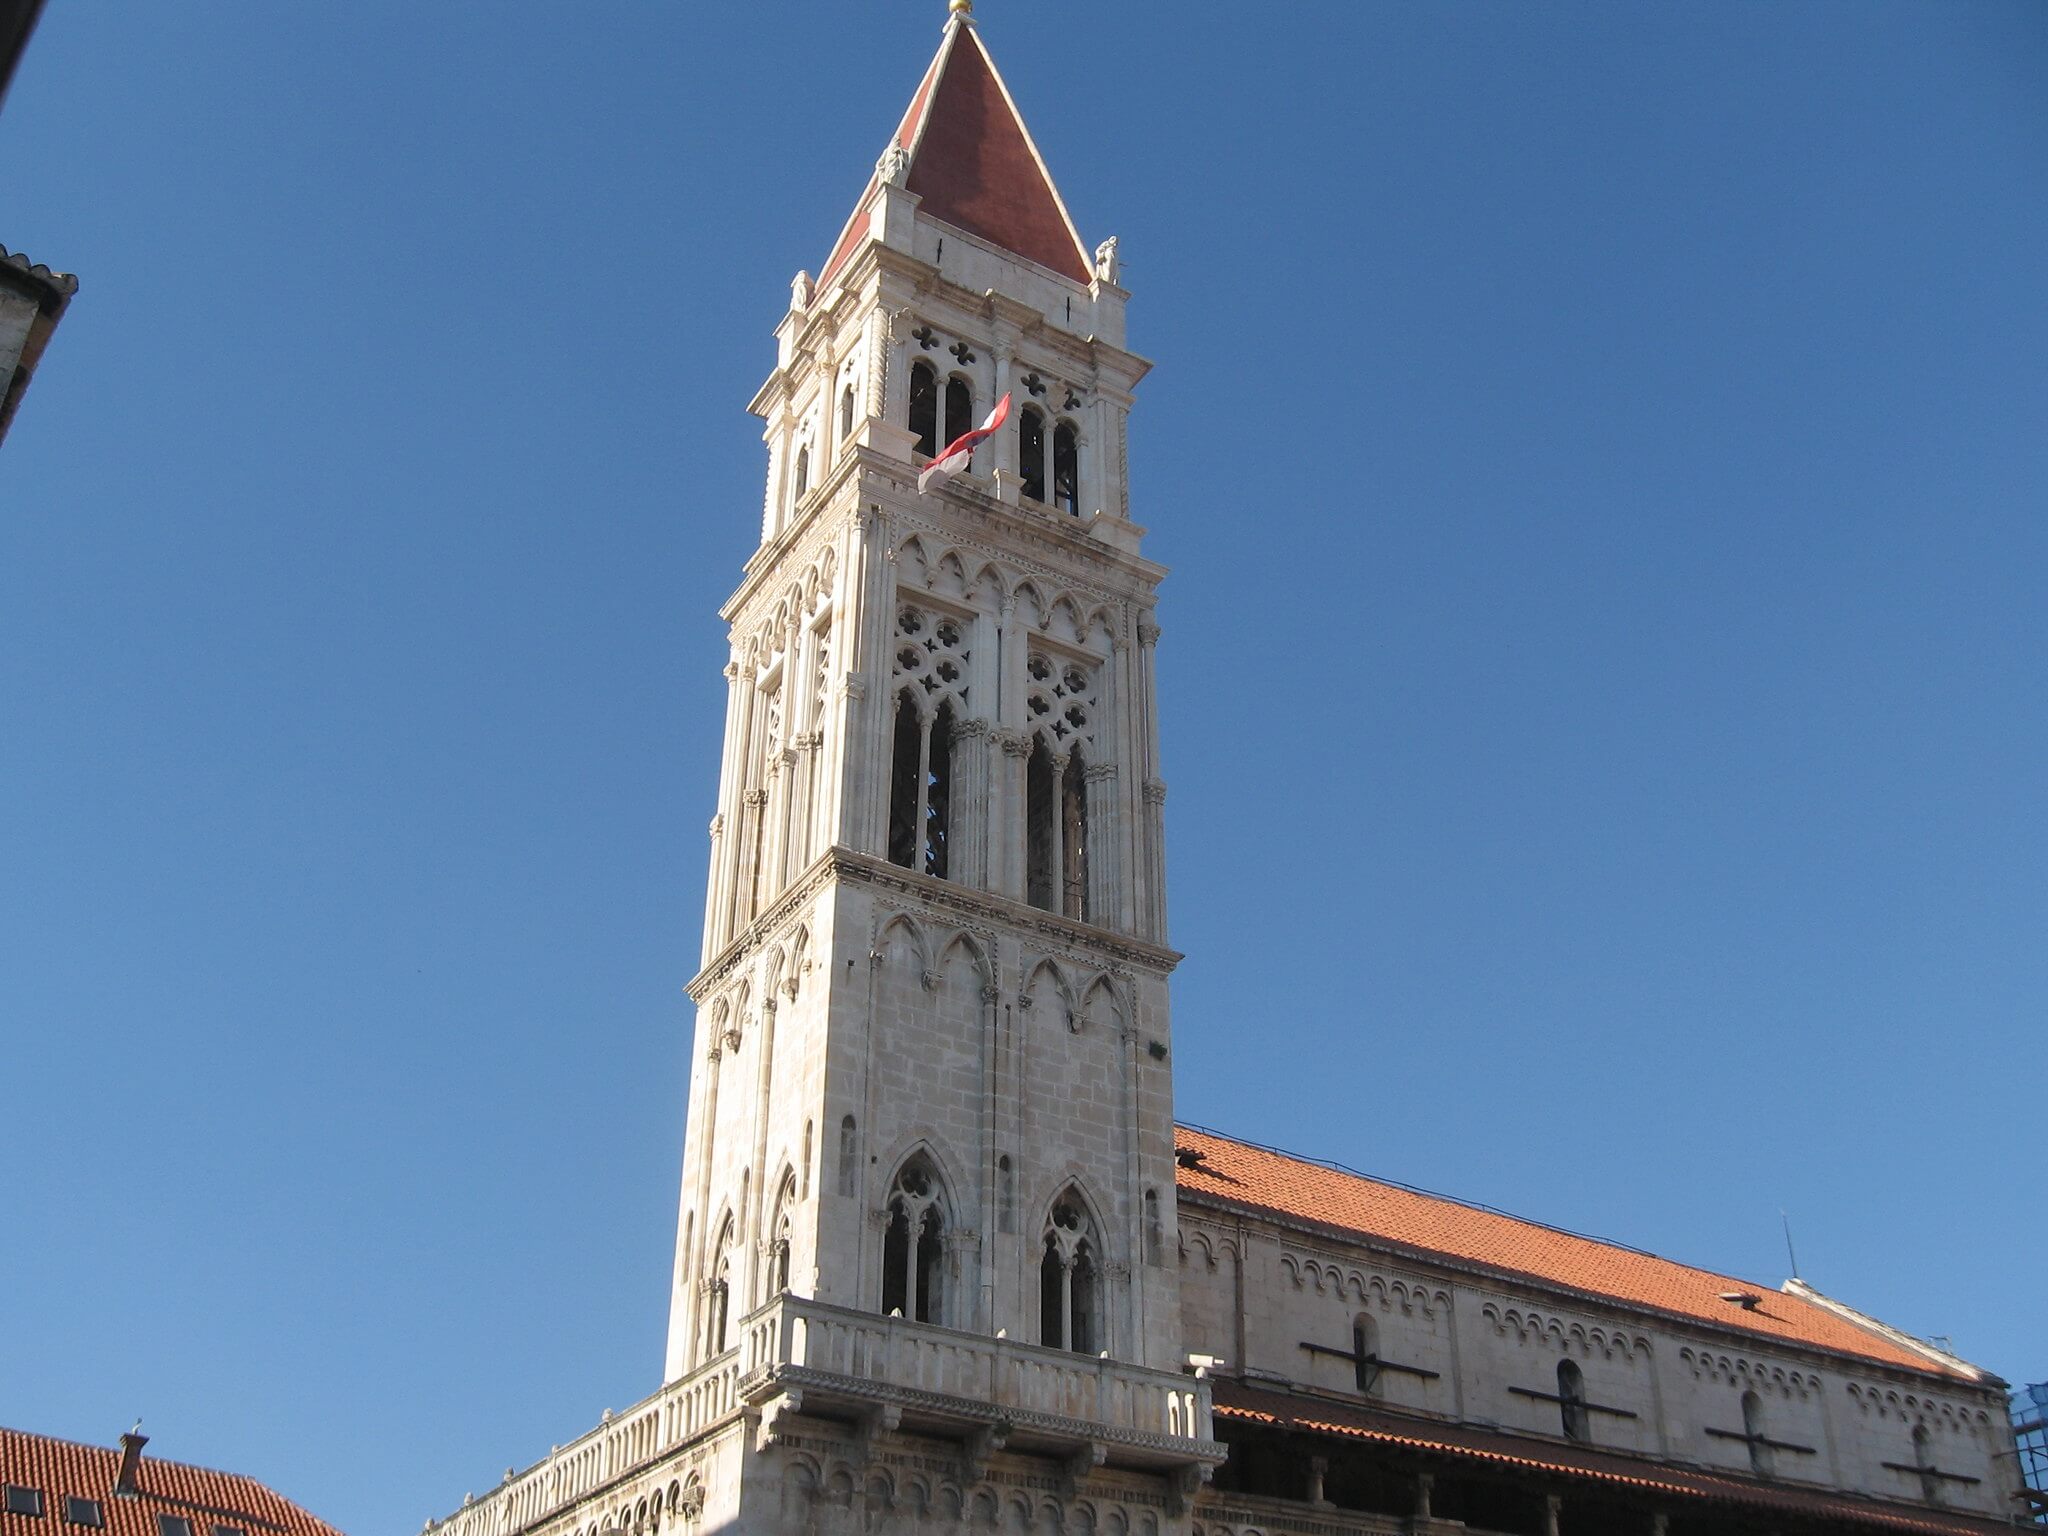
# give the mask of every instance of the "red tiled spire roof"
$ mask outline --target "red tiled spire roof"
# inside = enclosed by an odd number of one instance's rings
[[[141,1456],[136,1469],[134,1497],[116,1497],[113,1492],[121,1461],[120,1451],[0,1427],[0,1481],[39,1490],[43,1509],[40,1517],[0,1514],[0,1532],[7,1536],[160,1536],[159,1515],[187,1519],[193,1536],[214,1536],[216,1526],[232,1527],[250,1536],[341,1536],[337,1529],[250,1477]],[[101,1532],[67,1523],[66,1497],[96,1501],[105,1525]]]
[[[1409,1249],[1651,1309],[1676,1317],[1951,1378],[1975,1378],[1796,1294],[1773,1289],[1438,1196],[1429,1195],[1185,1126],[1175,1127],[1176,1149],[1200,1155],[1194,1166],[1177,1166],[1177,1185],[1187,1193],[1306,1222]],[[1758,1299],[1752,1310],[1720,1298],[1726,1293],[1749,1293]]]
[[[1038,151],[971,22],[956,18],[947,28],[941,44],[891,142],[911,155],[905,188],[921,197],[921,211],[1085,286],[1092,279],[1088,257]],[[868,233],[866,206],[877,185],[872,176],[819,279],[821,286],[837,272]]]

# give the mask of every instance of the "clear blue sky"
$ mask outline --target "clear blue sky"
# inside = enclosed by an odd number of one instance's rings
[[[1133,425],[1135,511],[1173,575],[1162,610],[1180,1113],[1188,1119],[1774,1283],[1786,1207],[1814,1283],[2022,1381],[2046,1377],[2041,1086],[2048,975],[2048,314],[2048,8],[2035,4],[1113,6],[984,2],[982,24],[1088,240],[1122,237],[1135,347],[1158,360]],[[0,121],[0,239],[84,283],[0,457],[0,1422],[107,1443],[140,1413],[163,1455],[255,1472],[356,1534],[410,1530],[658,1384],[724,644],[716,614],[757,532],[764,453],[746,415],[796,268],[817,269],[939,36],[940,0],[860,5],[52,3]]]

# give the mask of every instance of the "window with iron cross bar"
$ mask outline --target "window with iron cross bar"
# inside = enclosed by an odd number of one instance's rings
[[[1813,1447],[1774,1439],[1766,1435],[1732,1431],[1703,1426],[1703,1432],[1708,1436],[1807,1455],[1818,1454]]]
[[[1438,1372],[1381,1359],[1374,1348],[1369,1328],[1362,1322],[1354,1327],[1352,1347],[1348,1349],[1323,1345],[1309,1341],[1300,1341],[1300,1347],[1314,1355],[1326,1355],[1351,1361],[1354,1367],[1357,1390],[1368,1395],[1376,1389],[1380,1372],[1391,1371],[1426,1380],[1438,1379]]]
[[[1573,1399],[1557,1394],[1511,1385],[1507,1390],[1513,1394],[1537,1400],[1560,1404],[1568,1404],[1588,1411],[1619,1418],[1635,1419],[1640,1416],[1634,1411],[1599,1404],[1582,1399]]]
[[[1888,1462],[1880,1464],[1887,1469],[1918,1474],[1922,1477],[1969,1485],[1979,1484],[1982,1480],[1976,1477],[1944,1470],[1931,1465],[1926,1466]]]

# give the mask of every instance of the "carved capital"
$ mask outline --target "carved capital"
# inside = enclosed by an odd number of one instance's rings
[[[1148,619],[1140,619],[1137,626],[1138,639],[1142,646],[1156,646],[1163,632],[1157,623]]]
[[[711,818],[708,827],[708,831],[711,838],[716,839],[723,835],[724,827],[724,818],[722,813],[718,813]]]
[[[1011,730],[1003,730],[992,733],[1006,756],[1019,759],[1028,758],[1033,749],[1033,740],[1029,735]]]
[[[969,739],[978,738],[991,734],[991,726],[986,720],[972,718],[959,721],[954,727],[955,736]]]
[[[1084,781],[1090,783],[1104,783],[1114,781],[1118,776],[1117,764],[1112,763],[1099,763],[1087,767],[1084,771]]]
[[[728,662],[723,671],[725,676],[730,682],[739,679],[741,670],[737,662]]]
[[[867,695],[867,681],[860,673],[847,673],[843,679],[842,690],[845,696],[854,700],[864,700]]]
[[[728,1028],[722,1037],[726,1051],[735,1052],[739,1050],[742,1040],[741,1030],[736,1026]]]
[[[753,789],[745,792],[744,801],[749,806],[764,806],[768,799],[768,792],[763,789]]]
[[[1162,781],[1154,779],[1147,781],[1143,787],[1143,797],[1146,804],[1152,806],[1163,806],[1167,798],[1167,785]]]
[[[985,1004],[994,1005],[1000,1001],[1001,993],[999,988],[993,985],[984,985],[981,989],[980,998]]]

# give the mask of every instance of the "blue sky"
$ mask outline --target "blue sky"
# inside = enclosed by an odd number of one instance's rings
[[[2039,1163],[2043,1002],[2048,996],[2048,304],[2048,10],[2036,4],[1097,6],[985,2],[981,23],[1088,241],[1121,236],[1135,347],[1158,360],[1133,425],[1134,512],[1173,574],[1161,609],[1179,1111],[1192,1121],[1775,1283],[1787,1208],[1810,1281],[2020,1381],[2048,1377]],[[722,706],[720,603],[757,533],[764,454],[743,406],[767,371],[792,271],[818,267],[937,40],[944,6],[366,5],[160,7],[54,0],[0,119],[0,238],[84,284],[0,456],[0,1157],[0,1422],[108,1444],[139,1413],[163,1455],[254,1472],[352,1532],[409,1530],[658,1385],[682,1127],[688,1014]]]

